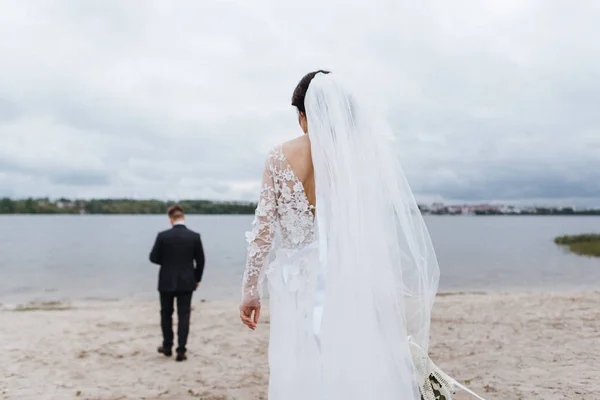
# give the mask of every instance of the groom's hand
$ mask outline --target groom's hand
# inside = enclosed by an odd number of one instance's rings
[[[196,282],[195,288],[198,289],[200,282]]]

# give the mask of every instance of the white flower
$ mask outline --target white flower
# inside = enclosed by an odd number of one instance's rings
[[[264,217],[268,215],[269,213],[273,208],[273,204],[269,201],[266,200],[268,199],[262,199],[259,204],[256,211],[256,215],[260,217]]]
[[[296,192],[304,192],[304,188],[301,182],[298,181],[294,186],[293,189]]]
[[[305,202],[300,202],[297,207],[298,207],[298,211],[302,212],[303,213],[308,211],[309,207],[307,203]]]
[[[289,169],[288,169],[283,172],[283,177],[285,181],[293,181],[295,177],[295,176],[291,170]]]
[[[278,208],[279,214],[281,214],[283,216],[287,215],[290,210],[290,206],[289,203],[280,203],[278,204]]]
[[[286,185],[285,187],[284,185],[282,192],[282,196],[286,201],[290,201],[291,200],[291,196],[292,194],[290,188]]]
[[[257,235],[256,230],[251,230],[253,231],[247,232],[245,233],[246,241],[249,243],[251,243],[256,239]]]
[[[262,205],[264,209],[266,212],[270,212],[274,207],[274,205],[272,201],[268,201],[267,199],[263,199],[263,203]]]
[[[255,243],[251,243],[249,247],[248,248],[248,255],[249,257],[253,257],[257,255],[259,251],[258,247]]]

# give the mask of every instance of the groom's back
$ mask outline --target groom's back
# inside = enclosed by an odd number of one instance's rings
[[[181,224],[158,234],[156,244],[151,255],[151,261],[160,265],[159,280],[158,290],[162,292],[185,292],[194,290],[201,274],[204,263],[204,258],[200,235],[189,229],[185,225]]]
[[[176,226],[168,230],[161,232],[163,249],[164,249],[161,265],[164,266],[178,268],[189,264],[193,265],[194,257],[195,242],[199,236],[196,232],[190,230],[183,226]]]

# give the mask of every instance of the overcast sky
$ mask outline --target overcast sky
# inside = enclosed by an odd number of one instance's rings
[[[294,85],[308,71],[323,68],[339,72],[370,92],[384,106],[396,133],[403,164],[418,200],[495,201],[600,205],[600,2],[596,0],[561,1],[555,0],[324,1],[238,0],[223,1],[107,0],[0,0],[0,196],[175,198],[255,200],[265,154],[271,146],[299,135],[295,112],[289,104]]]

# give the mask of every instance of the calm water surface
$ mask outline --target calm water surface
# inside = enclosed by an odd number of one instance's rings
[[[158,268],[148,262],[148,255],[157,232],[169,226],[165,216],[0,216],[0,302],[9,303],[36,300],[55,300],[97,298],[154,298]],[[436,248],[442,274],[440,290],[579,290],[600,289],[600,260],[573,255],[553,244],[553,238],[558,235],[600,231],[600,217],[468,217],[428,216],[426,220]],[[188,216],[188,226],[202,234],[207,258],[207,265],[199,296],[210,299],[237,299],[245,258],[244,232],[250,227],[253,216]]]

